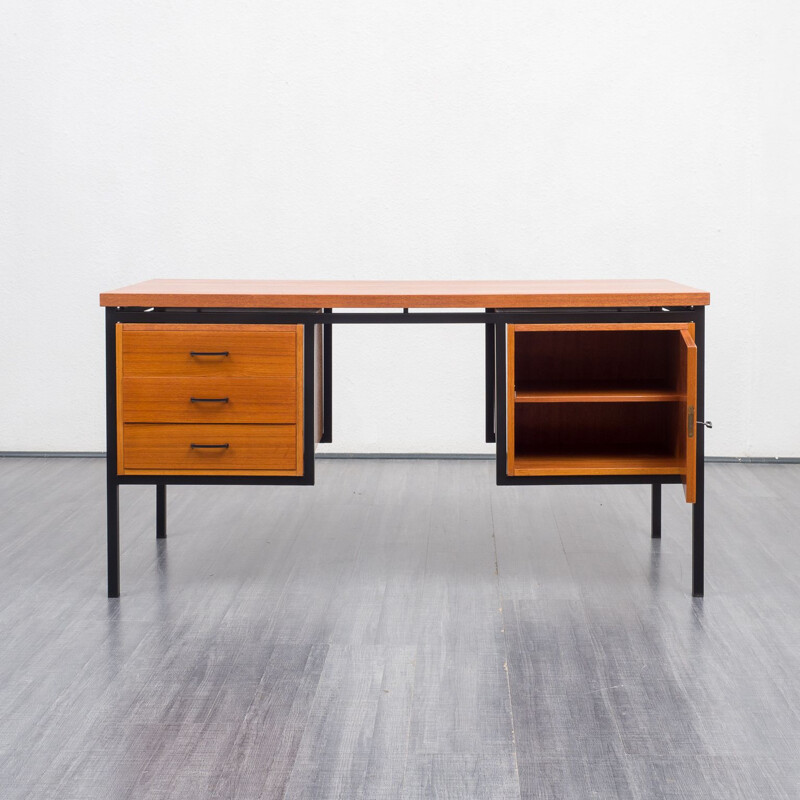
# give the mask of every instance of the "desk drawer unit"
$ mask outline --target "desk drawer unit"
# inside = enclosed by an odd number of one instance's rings
[[[200,475],[302,475],[303,437],[303,331],[302,325],[150,324],[119,323],[116,328],[117,352],[117,470],[119,475],[177,474]]]

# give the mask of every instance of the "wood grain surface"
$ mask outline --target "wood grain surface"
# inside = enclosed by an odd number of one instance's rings
[[[297,395],[297,379],[293,377],[260,378],[224,377],[177,378],[171,377],[127,377],[122,380],[122,422],[231,423],[294,423],[298,420]]]
[[[710,293],[667,280],[641,279],[616,280],[492,281],[386,281],[183,279],[155,279],[100,294],[100,306],[157,307],[311,308],[496,308],[586,307],[705,305],[710,304]]]
[[[517,388],[515,392],[515,402],[520,403],[630,402],[646,402],[679,401],[682,396],[677,390],[669,389],[652,389],[633,386],[629,387],[616,385],[590,385],[584,384],[572,387],[563,387],[547,389],[535,389]]]
[[[124,376],[213,377],[221,376],[262,377],[295,376],[297,372],[296,342],[298,326],[280,326],[258,325],[247,326],[209,325],[162,326],[123,324],[122,329],[122,371]]]
[[[648,453],[611,455],[574,455],[559,453],[534,454],[516,455],[514,475],[521,476],[565,475],[640,475],[653,474],[676,475],[685,473],[685,464],[681,459],[668,455],[659,456]]]
[[[124,451],[123,462],[125,474],[137,474],[144,470],[156,473],[167,472],[224,474],[276,472],[291,475],[296,474],[296,461],[297,433],[295,425],[240,424],[168,424],[126,423],[124,427]],[[192,449],[192,444],[201,446]]]

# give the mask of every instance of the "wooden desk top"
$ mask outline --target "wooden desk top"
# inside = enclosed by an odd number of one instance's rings
[[[148,281],[100,294],[100,306],[241,308],[532,308],[678,306],[709,305],[710,293],[665,280],[636,279],[626,280],[493,281],[332,281],[160,279]]]

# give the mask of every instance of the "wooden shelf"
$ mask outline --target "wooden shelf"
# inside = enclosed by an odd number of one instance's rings
[[[523,386],[515,390],[515,403],[585,403],[608,402],[676,402],[685,399],[685,395],[675,389],[664,388],[606,385],[570,385],[543,387]]]
[[[677,475],[684,474],[685,468],[680,458],[671,456],[642,454],[578,454],[574,455],[558,454],[517,455],[513,471],[509,474],[516,476],[579,475]]]

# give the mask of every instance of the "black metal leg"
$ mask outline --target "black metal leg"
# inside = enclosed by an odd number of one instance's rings
[[[692,596],[703,597],[704,593],[704,441],[705,429],[703,425],[698,425],[696,429],[696,499],[692,511]],[[705,327],[704,322],[705,310],[702,306],[698,311],[695,327],[695,340],[697,347],[697,420],[705,420],[704,395],[704,359]]]
[[[157,539],[167,539],[167,517],[166,494],[166,484],[156,484],[156,535]]]
[[[702,425],[697,427],[697,458],[696,481],[696,499],[692,509],[692,596],[697,597],[704,597],[704,431]],[[698,404],[700,407],[700,401],[698,397]],[[698,385],[698,396],[700,390]]]
[[[119,487],[115,481],[108,480],[107,485],[107,547],[108,569],[108,597],[115,598],[120,597],[120,562],[119,539]]]
[[[697,497],[692,509],[692,596],[697,597],[704,597],[704,501],[703,492],[698,479]]]
[[[486,324],[485,329],[485,441],[493,444],[496,440],[495,415],[495,324]]]
[[[108,597],[113,598],[120,597],[120,559],[119,536],[119,485],[117,479],[117,467],[116,372],[116,337],[117,333],[114,308],[107,308],[105,325],[106,353],[106,423],[107,445],[106,468],[107,498],[107,523]]]
[[[322,324],[323,350],[322,358],[323,372],[323,418],[322,433],[320,443],[332,443],[332,437],[332,324]],[[330,313],[333,309],[325,308],[324,313]]]
[[[655,483],[652,486],[651,522],[651,538],[656,539],[661,539],[661,484]]]

